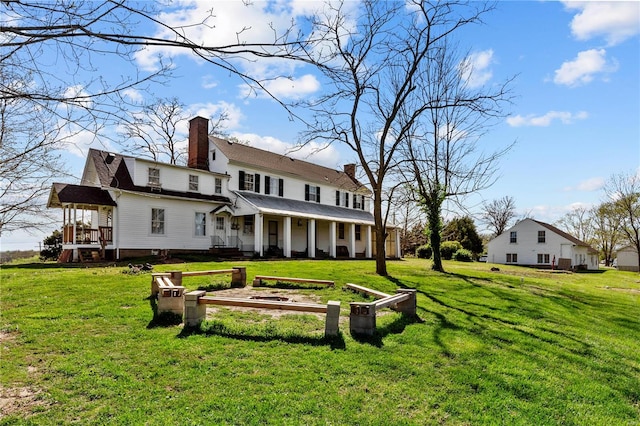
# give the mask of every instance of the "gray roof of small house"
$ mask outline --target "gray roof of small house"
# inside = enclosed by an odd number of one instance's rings
[[[374,225],[374,219],[372,214],[368,211],[328,205],[306,201],[295,200],[265,195],[244,191],[236,191],[235,193],[262,212],[296,217],[315,218],[327,220],[330,219],[340,222],[351,222],[363,224]]]
[[[209,135],[209,140],[232,162],[278,173],[294,175],[308,181],[323,184],[327,184],[353,192],[357,191],[370,193],[369,189],[356,179],[341,171],[318,165],[318,164],[263,150],[240,143],[231,142]]]

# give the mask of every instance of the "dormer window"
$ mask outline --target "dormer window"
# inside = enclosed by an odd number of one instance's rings
[[[189,175],[189,191],[198,191],[199,189],[199,177],[196,175]]]
[[[148,170],[148,185],[151,186],[160,186],[160,169],[156,168],[151,168],[151,166]]]

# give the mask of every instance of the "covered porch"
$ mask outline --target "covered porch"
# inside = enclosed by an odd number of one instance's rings
[[[63,212],[62,219],[62,244],[63,252],[61,256],[61,261],[95,261],[108,259],[114,250],[113,227],[113,220],[116,204],[107,191],[94,187],[55,183],[52,188],[47,207],[52,208],[61,208]]]
[[[335,258],[339,259],[370,258],[375,257],[373,228],[374,224],[372,215],[367,211],[311,203],[242,192],[239,197],[247,203],[234,210],[227,208],[212,212],[215,234],[212,238],[212,248],[219,244],[228,247],[236,247],[246,256],[285,258]],[[398,257],[400,252],[398,235],[394,235],[389,241],[386,254],[389,257]]]

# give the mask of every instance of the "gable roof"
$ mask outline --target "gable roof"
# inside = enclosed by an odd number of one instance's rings
[[[240,164],[280,173],[290,174],[311,182],[323,184],[329,184],[342,189],[353,192],[360,191],[370,193],[369,189],[356,179],[341,171],[322,166],[317,164],[260,149],[243,144],[230,142],[210,135],[209,140],[233,163]]]
[[[90,149],[88,157],[94,164],[98,178],[101,187],[117,188],[123,190],[140,193],[144,193],[191,199],[217,202],[230,204],[230,198],[218,195],[210,195],[192,192],[188,192],[169,190],[162,188],[153,188],[146,186],[135,185],[127,168],[125,162],[126,158],[148,162],[148,160],[92,149]],[[106,161],[109,157],[109,163]],[[184,169],[190,169],[185,166]]]
[[[531,220],[540,225],[559,235],[575,244],[575,245],[580,246],[591,248],[590,245],[569,234],[550,224],[533,219]]]

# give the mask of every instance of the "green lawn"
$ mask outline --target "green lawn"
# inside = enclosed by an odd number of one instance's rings
[[[336,280],[336,289],[303,289],[301,294],[342,302],[341,337],[329,340],[323,338],[323,320],[311,315],[286,314],[272,318],[271,311],[248,312],[219,308],[198,332],[185,332],[181,325],[159,325],[154,322],[149,300],[150,274],[123,275],[124,267],[62,268],[57,265],[4,265],[0,273],[0,394],[1,424],[252,424],[423,425],[427,424],[590,425],[640,425],[640,274],[609,270],[600,273],[558,274],[500,265],[500,272],[491,272],[489,264],[444,262],[449,274],[432,273],[427,262],[413,259],[388,263],[390,278],[375,276],[373,261],[297,261],[156,265],[155,271],[223,269],[244,264],[249,282],[256,274],[305,277]],[[349,302],[366,299],[341,288],[347,281],[391,293],[401,286],[418,289],[418,319],[409,320],[393,312],[378,317],[378,333],[371,339],[354,339],[349,332]],[[214,284],[192,276],[183,282],[190,289]]]

